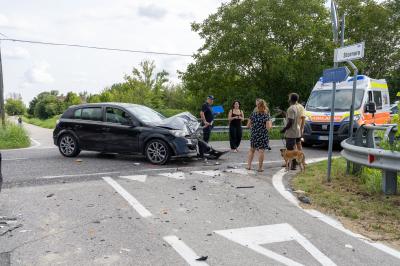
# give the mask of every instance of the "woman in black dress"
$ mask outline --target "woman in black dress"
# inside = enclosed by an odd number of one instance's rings
[[[229,128],[230,146],[232,151],[234,152],[238,152],[237,148],[241,145],[240,144],[242,137],[242,122],[244,119],[244,115],[242,110],[240,110],[240,102],[236,100],[235,100],[232,105],[231,109],[228,115],[229,124]]]
[[[264,100],[260,100],[257,104],[257,110],[252,113],[249,119],[248,126],[251,130],[251,135],[250,144],[251,144],[248,156],[248,164],[246,169],[250,170],[254,156],[255,151],[258,150],[259,156],[259,163],[257,171],[262,172],[263,170],[264,150],[269,148],[269,138],[268,131],[272,126],[271,122],[268,108]]]

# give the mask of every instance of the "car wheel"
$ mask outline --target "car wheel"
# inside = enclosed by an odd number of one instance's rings
[[[145,151],[145,155],[148,161],[149,161],[153,164],[162,165],[168,162],[171,156],[171,152],[169,146],[163,141],[158,139],[154,139],[149,142],[146,146]]]
[[[60,153],[64,156],[67,157],[76,157],[80,152],[80,151],[77,140],[76,139],[73,135],[69,134],[65,134],[61,136],[59,140],[59,145],[58,145]]]

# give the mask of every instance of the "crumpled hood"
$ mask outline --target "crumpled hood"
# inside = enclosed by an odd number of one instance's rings
[[[184,130],[188,131],[189,134],[192,134],[196,132],[200,125],[200,123],[196,120],[198,119],[191,114],[191,113],[187,112],[183,112],[168,118],[160,122],[154,123],[151,124],[158,127],[160,127],[175,130]]]

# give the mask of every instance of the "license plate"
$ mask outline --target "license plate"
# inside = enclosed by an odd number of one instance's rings
[[[319,136],[318,139],[321,140],[329,140],[329,136]]]

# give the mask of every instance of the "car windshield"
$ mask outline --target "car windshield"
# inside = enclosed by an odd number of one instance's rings
[[[164,120],[165,118],[164,116],[157,112],[147,107],[143,106],[132,106],[127,108],[133,115],[141,121],[145,123],[160,122]]]
[[[330,111],[331,102],[332,98],[331,99],[332,90],[320,90],[318,91],[313,91],[310,96],[306,106],[306,110],[311,111]],[[335,111],[349,111],[350,109],[352,97],[352,89],[346,89],[344,90],[337,90],[335,98]],[[357,90],[355,100],[355,109],[359,109],[362,103],[364,95],[364,90]]]

